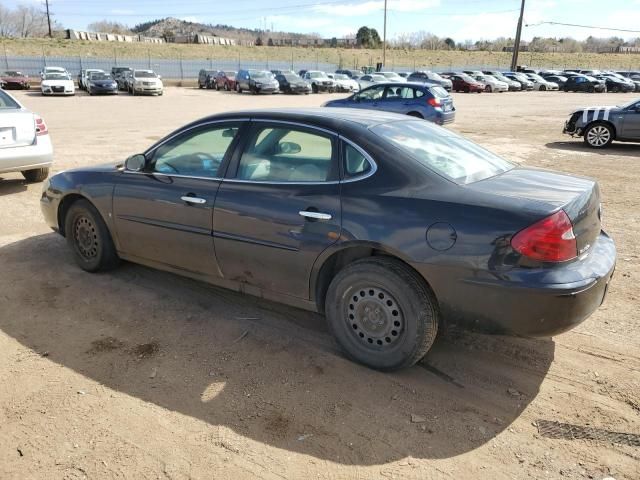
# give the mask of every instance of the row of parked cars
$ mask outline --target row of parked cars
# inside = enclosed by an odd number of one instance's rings
[[[601,93],[606,92],[620,92],[624,93],[633,92],[640,92],[640,71],[620,71],[584,69],[550,70],[539,70],[523,68],[521,73],[530,76],[535,76],[543,78],[548,81],[552,81],[558,85],[560,90],[564,91]]]

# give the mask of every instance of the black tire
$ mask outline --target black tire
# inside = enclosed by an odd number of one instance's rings
[[[319,93],[319,90],[317,85],[316,84],[312,84],[312,92],[315,94]]]
[[[412,111],[413,112],[408,112],[407,115],[413,117],[422,119],[424,118],[423,115],[418,112]]]
[[[49,168],[41,168],[37,169],[26,170],[21,172],[23,176],[28,183],[35,183],[44,181],[48,176],[49,172]]]
[[[590,93],[594,93],[595,91],[595,89],[593,85],[590,85],[587,90],[589,94]]]
[[[468,87],[464,87],[464,93],[470,93],[470,87],[466,86]]]
[[[491,93],[492,92],[492,88],[491,85],[486,85],[485,88],[485,90],[487,93]]]
[[[583,140],[587,146],[596,149],[606,148],[611,144],[615,136],[615,133],[611,125],[603,122],[593,122],[587,126],[583,134]]]
[[[219,84],[216,82],[215,85],[215,90],[218,91],[220,90]]]
[[[239,84],[236,84],[236,89],[237,93],[241,94],[242,92],[242,90]]]
[[[391,371],[411,366],[423,358],[432,345],[437,335],[439,314],[436,298],[421,277],[407,266],[392,258],[380,257],[371,257],[353,262],[340,271],[331,282],[325,302],[325,310],[329,326],[338,343],[353,360],[378,370]]]
[[[203,89],[204,87],[202,84],[201,85],[199,81],[198,85],[199,89]]]
[[[541,85],[539,89],[541,91],[546,91],[546,87],[545,85]]]
[[[119,259],[109,231],[100,214],[88,200],[78,200],[72,204],[66,214],[65,221],[65,234],[67,242],[73,253],[77,263],[84,271],[93,272],[111,269],[118,265]]]

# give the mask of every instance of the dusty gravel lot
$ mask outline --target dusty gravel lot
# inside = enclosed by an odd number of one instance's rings
[[[540,92],[507,94],[455,95],[458,119],[452,128],[517,162],[597,177],[601,183],[605,229],[616,239],[620,258],[606,303],[578,329],[555,338],[531,340],[448,331],[420,365],[397,374],[381,374],[345,360],[328,335],[322,317],[126,263],[109,274],[88,275],[75,266],[63,240],[44,225],[39,208],[40,185],[25,185],[20,175],[8,174],[0,182],[0,479],[154,478],[277,479],[401,479],[640,478],[640,449],[613,438],[607,432],[640,433],[640,246],[640,199],[640,145],[618,144],[601,154],[561,135],[562,123],[573,106],[618,104],[634,96],[615,94],[594,95]],[[34,92],[16,92],[18,98],[46,119],[56,150],[55,170],[119,160],[137,152],[181,124],[213,112],[254,107],[321,105],[330,95],[257,97],[169,87],[162,98],[106,97],[42,98]],[[545,437],[538,429],[544,419],[600,429],[601,438],[565,440]]]

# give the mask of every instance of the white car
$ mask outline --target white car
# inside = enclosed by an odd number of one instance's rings
[[[153,70],[134,70],[131,75],[131,78],[129,79],[130,91],[133,95],[148,94],[163,95],[163,83],[160,76],[156,74]]]
[[[75,85],[69,74],[57,72],[55,73],[46,73],[45,76],[41,82],[41,89],[42,95],[48,96],[53,95],[57,95],[70,96],[75,95]]]
[[[336,87],[336,91],[343,92],[350,92],[355,93],[359,91],[360,87],[357,81],[353,80],[352,78],[345,74],[334,73],[336,74],[327,74],[329,78],[335,81]]]
[[[385,77],[387,81],[392,82],[394,82],[403,83],[407,81],[407,79],[402,77],[398,73],[394,72],[378,72],[376,73]]]
[[[544,79],[544,78],[537,74],[531,73],[527,73],[526,75],[529,80],[534,83],[534,90],[539,90],[543,91],[548,90],[559,90],[559,86],[557,83],[548,81]]]
[[[11,172],[20,172],[28,182],[40,182],[47,178],[53,159],[53,150],[47,127],[42,118],[28,110],[7,92],[0,90],[0,174]]]
[[[47,74],[52,73],[58,73],[65,74],[69,75],[69,72],[65,69],[67,68],[59,67],[45,67],[43,71],[40,73],[41,79],[44,79]]]
[[[494,92],[505,92],[509,90],[509,85],[505,82],[501,81],[494,77],[490,75],[482,74],[474,74],[470,76],[480,82],[485,84],[485,91],[489,93]]]
[[[377,74],[367,74],[358,78],[358,82],[360,86],[360,90],[379,83],[384,83],[389,81],[385,76]]]

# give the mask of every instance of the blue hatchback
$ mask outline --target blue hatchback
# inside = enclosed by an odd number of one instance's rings
[[[347,98],[329,101],[322,106],[326,107],[357,108],[379,110],[403,114],[425,119],[440,125],[453,122],[455,118],[455,109],[452,98],[446,90],[440,86],[430,85],[419,83],[389,83],[377,84],[363,90]]]

